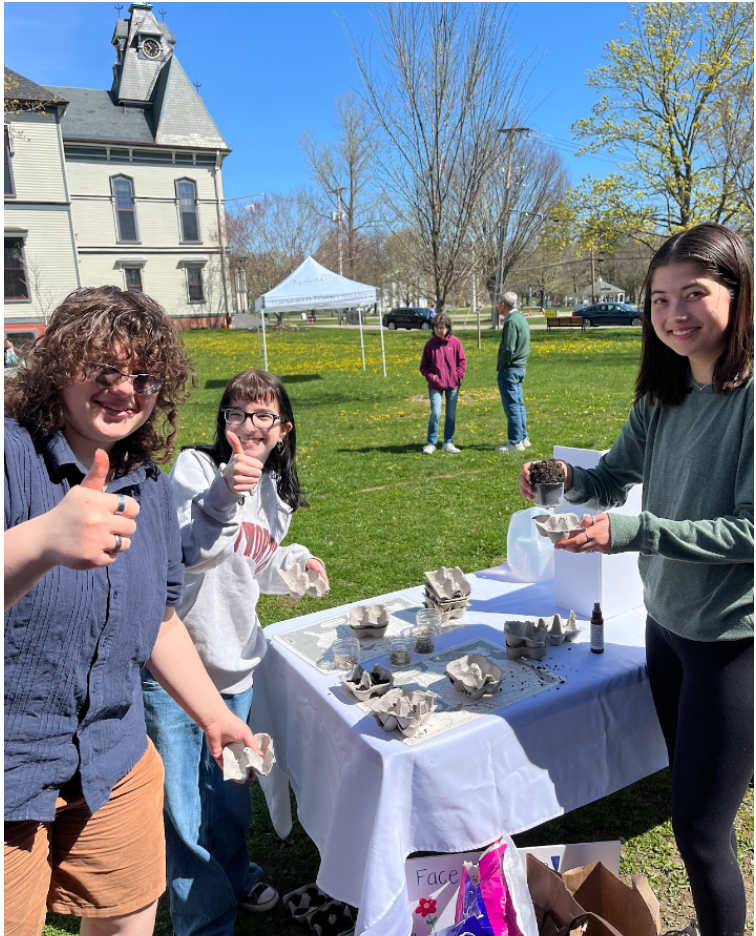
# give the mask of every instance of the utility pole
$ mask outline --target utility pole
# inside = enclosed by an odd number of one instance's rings
[[[477,293],[477,280],[476,273],[473,271],[472,278],[472,302],[473,312],[476,316],[477,328],[477,348],[480,349],[482,344],[481,339],[481,329],[480,310],[478,306]]]
[[[590,253],[591,282],[591,304],[596,304],[595,274],[594,250],[591,246]]]
[[[504,127],[497,129],[499,133],[504,134],[504,148],[507,153],[504,209],[499,232],[500,241],[496,280],[496,295],[494,299],[492,311],[492,325],[494,329],[498,329],[499,319],[497,301],[503,287],[503,277],[504,255],[507,231],[511,214],[510,203],[511,178],[514,144],[514,134],[523,133],[527,137],[532,132],[531,128],[521,127]]]
[[[337,211],[331,215],[337,226],[337,245],[338,267],[338,274],[342,276],[342,259],[341,238],[342,202],[341,193],[345,187],[338,187],[332,190],[337,196]]]

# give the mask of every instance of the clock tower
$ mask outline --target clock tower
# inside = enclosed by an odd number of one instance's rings
[[[162,72],[172,57],[175,39],[165,24],[157,21],[152,12],[152,4],[147,2],[134,2],[129,8],[130,19],[118,19],[112,40],[118,59],[113,67],[114,77],[111,93],[117,104],[147,106],[153,102],[155,89]]]

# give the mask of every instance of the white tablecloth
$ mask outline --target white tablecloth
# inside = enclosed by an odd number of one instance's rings
[[[606,651],[602,656],[589,653],[587,621],[578,641],[552,648],[544,662],[566,680],[563,684],[412,747],[384,731],[357,704],[346,704],[338,673],[322,673],[277,641],[270,639],[268,653],[256,673],[251,725],[273,735],[278,763],[263,785],[277,832],[285,837],[291,826],[287,777],[295,792],[300,823],[319,849],[321,860],[317,883],[329,895],[359,907],[356,936],[406,936],[410,931],[404,861],[414,851],[451,852],[483,848],[504,831],[515,834],[607,795],[666,766],[666,753],[649,691],[643,650],[645,611],[641,608],[608,620],[605,626]],[[549,615],[569,612],[554,605],[553,581],[537,585],[515,582],[505,566],[470,576],[473,597],[462,627],[440,636],[439,650],[482,636],[503,644],[503,622],[508,617]],[[265,628],[266,637],[334,615],[328,610]],[[401,592],[421,603],[421,586]]]

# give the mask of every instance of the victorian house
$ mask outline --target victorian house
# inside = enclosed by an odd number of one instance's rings
[[[222,164],[230,150],[174,53],[176,41],[165,23],[156,21],[150,3],[132,3],[128,19],[118,19],[112,39],[116,58],[110,91],[52,86],[42,87],[6,69],[5,160],[5,332],[30,328],[40,332],[51,309],[75,286],[110,284],[151,294],[184,328],[224,325],[233,305],[225,242]]]

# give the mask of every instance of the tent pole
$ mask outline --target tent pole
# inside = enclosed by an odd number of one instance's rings
[[[268,365],[267,344],[266,338],[265,319],[265,310],[264,305],[261,311],[262,327],[263,344],[264,364],[264,369],[267,373],[268,369]]]
[[[366,369],[365,352],[364,343],[363,328],[362,315],[362,311],[361,307],[358,307],[358,317],[360,333],[361,347],[362,359],[362,363],[363,371],[367,370]]]
[[[384,338],[382,320],[382,303],[376,303],[376,308],[378,312],[380,337],[382,355],[383,377],[387,377],[385,353]]]

